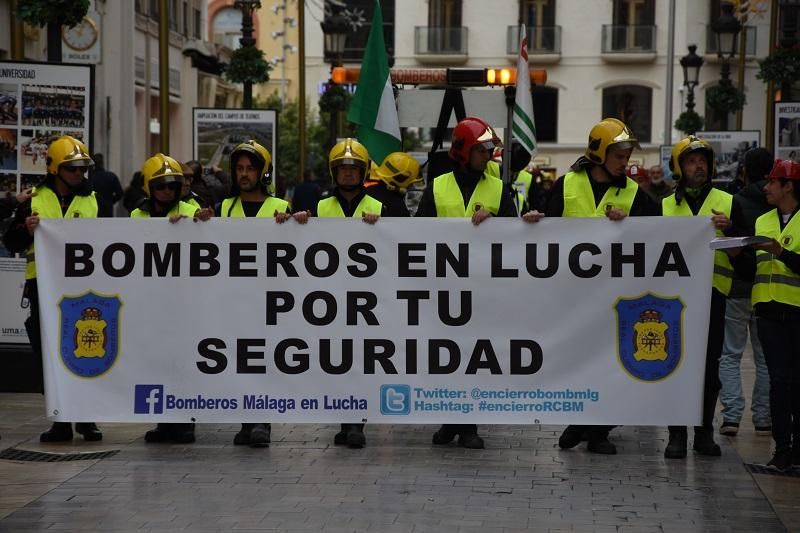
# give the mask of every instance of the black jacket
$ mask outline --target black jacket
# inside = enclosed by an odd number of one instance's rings
[[[367,195],[381,202],[384,207],[385,216],[396,217],[410,217],[410,213],[405,203],[405,195],[395,191],[390,191],[383,182],[371,182],[366,188]]]

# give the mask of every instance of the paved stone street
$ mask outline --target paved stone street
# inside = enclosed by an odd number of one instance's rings
[[[145,445],[142,438],[148,424],[104,424],[104,442],[41,445],[37,434],[46,427],[41,396],[30,394],[0,394],[0,446],[61,453],[119,449],[119,453],[101,460],[46,463],[0,460],[0,531],[294,531],[457,532],[570,531],[631,532],[800,531],[800,478],[749,474],[742,462],[765,462],[769,457],[771,438],[757,437],[746,423],[737,438],[720,438],[724,457],[718,459],[690,456],[686,461],[666,461],[663,457],[666,429],[626,427],[611,432],[620,454],[611,457],[588,454],[584,445],[568,452],[557,449],[560,427],[498,426],[481,428],[487,439],[487,449],[480,451],[430,445],[433,426],[367,426],[368,447],[360,451],[332,446],[335,425],[274,425],[272,446],[266,450],[232,446],[236,425],[200,425],[195,445]]]

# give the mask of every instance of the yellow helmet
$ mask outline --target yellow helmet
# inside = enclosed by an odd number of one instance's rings
[[[245,154],[254,159],[252,162],[255,167],[260,167],[260,175],[259,180],[262,185],[268,185],[272,180],[272,158],[269,150],[254,140],[250,140],[241,144],[234,148],[230,155],[230,174],[234,181],[236,180],[235,166],[239,156]]]
[[[143,180],[143,188],[144,192],[147,197],[151,196],[150,186],[160,183],[178,183],[183,184],[184,178],[180,163],[171,157],[161,153],[159,153],[145,161],[142,168]]]
[[[414,184],[421,181],[420,174],[420,165],[413,157],[403,152],[395,152],[388,155],[380,166],[373,169],[372,179],[376,181],[383,181],[386,185],[387,189],[404,193]]]
[[[71,166],[77,166],[90,167],[95,165],[89,154],[86,145],[81,141],[69,135],[63,135],[48,145],[46,164],[47,162],[47,172],[54,175],[58,173],[59,167],[63,164],[68,164]]]
[[[694,135],[689,135],[674,145],[672,149],[669,165],[674,180],[679,181],[683,178],[681,166],[684,158],[690,153],[696,151],[702,151],[707,159],[709,174],[709,179],[716,175],[716,170],[714,150],[708,142]]]
[[[362,144],[355,139],[351,138],[347,138],[334,145],[329,154],[329,172],[335,183],[336,177],[335,168],[341,165],[355,165],[363,170],[362,181],[368,179],[370,172],[370,163],[368,151]]]
[[[605,118],[595,125],[591,130],[589,134],[588,144],[585,153],[586,158],[596,164],[601,165],[605,162],[608,148],[617,145],[625,149],[632,148],[640,148],[639,142],[635,137],[630,129],[620,120],[613,118]]]

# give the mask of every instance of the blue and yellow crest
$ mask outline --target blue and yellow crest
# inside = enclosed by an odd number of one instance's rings
[[[644,381],[658,381],[667,377],[678,367],[682,356],[683,338],[683,311],[686,305],[677,297],[667,298],[656,296],[650,292],[636,298],[620,298],[614,306],[617,316],[617,333],[618,357],[623,367],[632,377]]]
[[[104,296],[91,291],[78,296],[63,296],[59,304],[61,318],[60,325],[60,355],[65,366],[75,375],[88,378],[101,376],[113,366],[119,354],[120,340],[119,336],[120,314],[122,303],[118,296]]]

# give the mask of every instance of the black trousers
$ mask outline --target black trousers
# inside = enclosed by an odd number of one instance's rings
[[[800,448],[800,319],[779,320],[759,316],[757,320],[758,336],[763,348],[770,381],[770,411],[772,422],[772,431],[777,451],[789,450],[793,442],[795,448]]]
[[[25,321],[25,327],[33,353],[35,373],[39,380],[37,383],[38,392],[44,394],[43,359],[41,341],[41,332],[39,312],[38,290],[36,279],[26,280],[23,296],[29,301],[30,316]]]
[[[705,358],[705,369],[702,414],[702,427],[706,429],[713,429],[713,421],[721,384],[719,377],[719,365],[724,339],[726,301],[726,297],[714,288],[712,294],[709,328]],[[683,426],[670,426],[671,431]],[[686,354],[692,357],[693,354]]]

